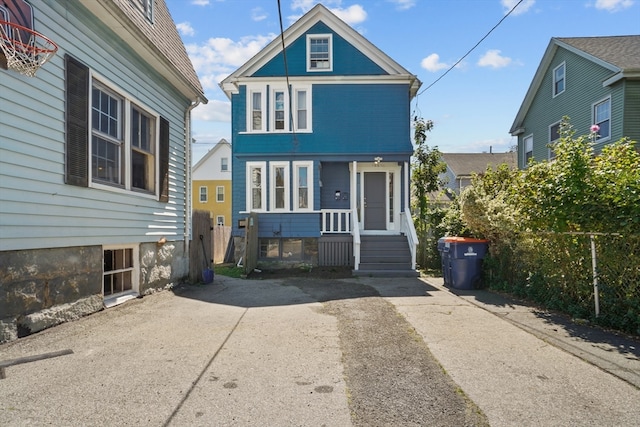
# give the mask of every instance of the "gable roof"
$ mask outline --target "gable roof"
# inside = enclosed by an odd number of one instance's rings
[[[231,145],[226,139],[222,138],[219,142],[204,155],[192,168],[192,171],[196,171],[200,167],[207,162],[208,159],[210,158],[225,145],[230,147]]]
[[[521,132],[521,125],[527,112],[530,107],[556,52],[561,47],[612,71],[611,77],[603,82],[603,86],[608,86],[623,78],[640,78],[640,35],[630,35],[628,36],[580,37],[566,38],[552,38],[545,52],[510,130],[511,135],[515,135]]]
[[[153,22],[152,24],[131,0],[80,0],[80,3],[111,28],[118,28],[118,35],[161,74],[184,94],[194,100],[199,99],[202,103],[207,103],[201,83],[193,67],[177,29],[164,0],[153,0]]]
[[[415,96],[421,84],[417,77],[404,68],[374,45],[321,4],[317,4],[297,21],[284,31],[283,35],[285,48],[293,43],[320,20],[332,30],[351,44],[389,74],[389,78],[394,79],[402,78],[410,82],[411,88],[411,97]],[[232,93],[237,93],[239,83],[246,77],[250,77],[258,70],[282,51],[282,41],[279,35],[252,58],[221,82],[220,86],[230,99]],[[383,78],[385,76],[376,76]]]
[[[469,177],[474,173],[484,173],[489,165],[494,168],[502,164],[506,164],[511,168],[517,168],[516,155],[515,151],[505,153],[442,153],[442,160],[453,173],[458,177]]]

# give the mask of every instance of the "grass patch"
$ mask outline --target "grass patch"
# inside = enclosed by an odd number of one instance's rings
[[[214,271],[216,275],[218,275],[235,278],[241,278],[244,272],[243,268],[238,267],[234,264],[221,264],[215,266]]]

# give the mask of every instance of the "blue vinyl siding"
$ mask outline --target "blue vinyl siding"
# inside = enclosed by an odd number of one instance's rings
[[[290,76],[316,75],[320,76],[335,75],[387,75],[385,71],[344,39],[335,33],[322,22],[318,22],[311,29],[288,46],[286,50],[288,72]],[[308,73],[306,67],[306,34],[329,34],[333,33],[333,70],[329,72],[314,72]],[[285,75],[284,60],[281,52],[252,75],[254,77],[281,76]]]
[[[323,184],[321,191],[322,209],[350,209],[350,204],[349,200],[335,200],[335,194],[336,190],[341,191],[341,194],[347,193],[351,193],[350,186],[350,172],[348,163],[322,163],[321,179]]]
[[[320,216],[316,213],[265,213],[259,215],[258,224],[258,238],[297,238],[320,237]]]
[[[370,161],[373,155],[382,155],[385,159],[392,160],[389,156],[395,153],[406,157],[412,155],[413,149],[410,139],[409,89],[407,85],[397,84],[315,84],[312,90],[312,107],[313,133],[261,133],[234,133],[235,139],[233,143],[234,153],[238,155],[255,153],[270,154],[316,154],[321,153],[344,154],[355,154]],[[238,95],[233,95],[233,127],[241,132],[246,128],[246,88],[242,85]]]

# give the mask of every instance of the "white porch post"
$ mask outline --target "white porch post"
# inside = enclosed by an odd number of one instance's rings
[[[410,209],[410,191],[409,170],[409,162],[404,162],[404,173],[405,195],[405,210],[409,211]]]

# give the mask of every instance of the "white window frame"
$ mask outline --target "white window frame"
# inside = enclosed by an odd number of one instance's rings
[[[217,215],[216,218],[216,224],[219,226],[224,226],[225,224],[225,219],[224,215]]]
[[[281,133],[290,131],[290,111],[289,92],[286,87],[275,87],[271,86],[269,91],[270,95],[269,110],[269,131],[273,133]],[[282,92],[284,96],[283,105],[284,120],[283,129],[276,129],[276,92]]]
[[[247,120],[246,131],[249,133],[259,133],[266,132],[267,113],[266,102],[267,95],[266,86],[262,85],[258,86],[252,85],[247,85],[247,101],[246,112]],[[253,126],[253,93],[261,93],[260,103],[261,121],[260,128],[254,129]]]
[[[246,203],[245,210],[248,212],[262,212],[266,211],[267,192],[266,181],[266,162],[262,161],[257,162],[246,162]],[[261,207],[258,209],[253,209],[252,199],[253,193],[251,174],[252,169],[261,169],[261,179],[260,183],[261,193]]]
[[[314,161],[293,161],[293,167],[294,174],[293,189],[294,193],[293,200],[293,211],[314,211]],[[299,183],[299,169],[305,167],[308,169],[307,174],[307,207],[303,208],[299,206],[299,192],[300,188]]]
[[[204,203],[208,202],[208,187],[206,186],[200,186],[199,189],[199,201],[200,203]],[[204,195],[204,200],[203,198]],[[203,191],[204,189],[204,193]]]
[[[225,200],[225,190],[224,186],[216,186],[216,202],[219,203],[223,203]],[[222,200],[219,199],[222,198]]]
[[[112,270],[105,272],[103,268],[102,292],[104,300],[110,300],[109,307],[125,300],[119,301],[117,300],[124,295],[131,295],[139,293],[139,273],[140,269],[139,262],[139,247],[136,245],[106,245],[102,247],[104,258],[104,252],[108,250],[112,251],[132,249],[132,266],[117,270]],[[131,273],[131,289],[123,292],[109,294],[105,296],[104,293],[104,277],[123,272],[130,271]]]
[[[270,178],[270,211],[277,212],[283,212],[290,211],[290,163],[288,162],[273,161],[275,162],[269,162]],[[284,181],[284,207],[280,208],[276,208],[276,168],[284,168],[284,174],[283,179]]]
[[[311,86],[300,85],[302,86],[293,86],[292,90],[294,98],[293,108],[295,113],[293,113],[295,130],[298,132],[312,132],[312,101],[311,103],[312,93]],[[298,113],[302,107],[298,103],[298,92],[306,92],[304,109],[306,112],[306,120],[307,124],[305,128],[301,128],[299,122]]]
[[[222,172],[226,172],[229,171],[229,161],[228,157],[221,157],[220,162],[220,167]]]
[[[134,2],[149,22],[153,23],[154,18],[154,14],[153,7],[154,0],[135,0]]]
[[[548,153],[548,159],[550,160],[555,159],[556,155],[551,146],[553,144],[557,142],[560,138],[560,127],[561,121],[559,121],[550,125],[549,124],[548,138],[549,142]],[[554,139],[552,139],[552,130],[554,126],[558,126],[558,138]]]
[[[592,115],[592,123],[601,127],[602,129],[601,123],[608,120],[608,135],[604,136],[598,136],[595,141],[599,143],[607,141],[611,139],[612,131],[612,121],[611,117],[612,107],[611,97],[609,96],[592,104],[592,109],[591,107]],[[596,111],[599,106],[606,103],[609,105],[608,112],[608,116],[606,120],[602,120],[598,121]],[[598,135],[601,135],[599,130]]]
[[[563,62],[553,69],[552,80],[552,97],[554,98],[559,95],[563,93],[566,89],[567,82],[566,73],[566,64],[567,63]],[[556,85],[559,80],[556,80],[556,71],[561,68],[564,70],[562,76],[563,86],[561,91],[556,92]]]
[[[307,34],[306,41],[306,64],[307,72],[333,72],[333,41],[332,34]],[[328,39],[328,58],[329,66],[326,68],[319,68],[311,67],[311,41],[318,39]]]
[[[134,192],[142,197],[157,198],[159,189],[159,137],[160,115],[156,112],[127,93],[119,89],[92,71],[89,95],[89,128],[90,132],[89,155],[89,173],[90,187],[104,189],[117,192]],[[93,178],[93,136],[105,137],[106,135],[93,128],[93,89],[97,89],[121,101],[119,105],[119,133],[118,140],[122,148],[119,168],[120,182],[110,182]],[[132,187],[132,150],[133,152],[131,133],[133,108],[150,117],[154,122],[151,129],[151,140],[153,161],[152,168],[153,177],[148,180],[152,183],[152,188],[148,190]]]
[[[523,151],[523,168],[527,168],[529,158],[533,158],[533,134],[531,134],[523,138],[523,145],[522,143]],[[529,151],[527,146],[529,141],[530,141],[530,149]],[[527,153],[531,153],[531,155],[528,159],[527,154]]]

